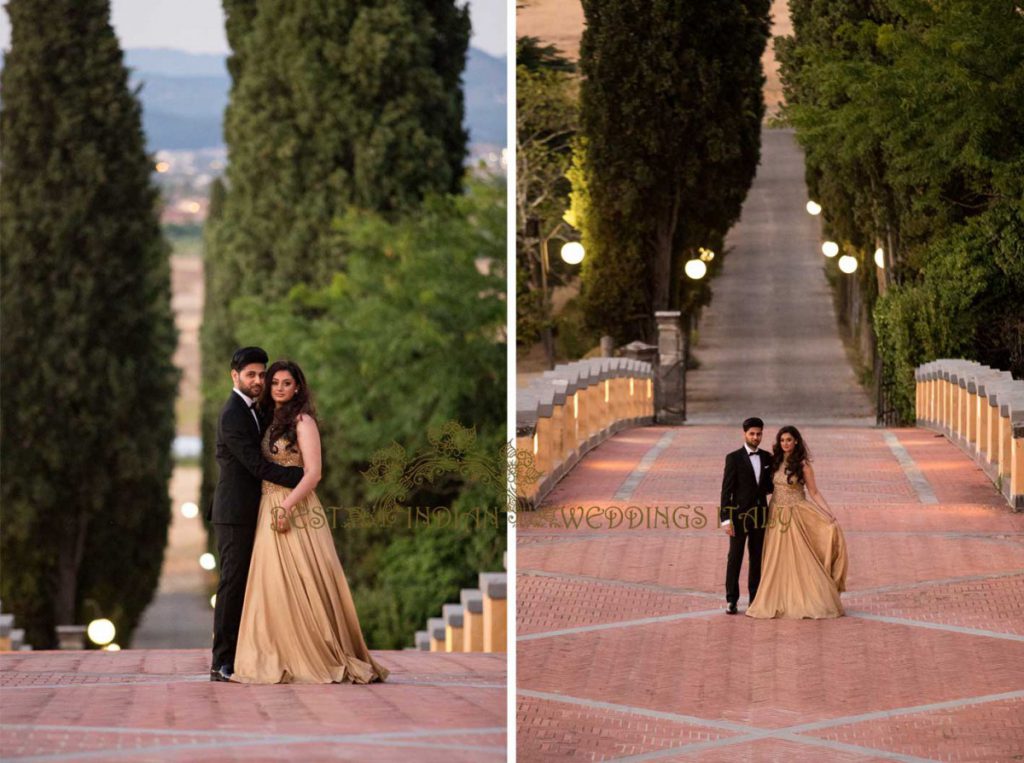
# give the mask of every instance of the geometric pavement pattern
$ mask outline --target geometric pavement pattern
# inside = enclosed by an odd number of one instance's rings
[[[373,651],[374,656],[392,671],[386,683],[366,685],[245,685],[209,681],[209,650],[137,650],[12,652],[0,655],[0,754],[4,760],[29,761],[258,761],[500,761],[506,758],[506,656],[502,653],[426,653],[418,651]]]
[[[1024,514],[1013,513],[982,471],[954,445],[927,429],[803,427],[820,486],[846,535],[849,559],[844,617],[831,620],[761,620],[725,615],[724,579],[728,540],[715,521],[725,453],[743,444],[739,426],[651,427],[623,431],[586,455],[536,510],[517,516],[517,760],[802,761],[1024,761]],[[745,558],[741,581],[741,613],[747,604]],[[776,430],[766,427],[764,442],[769,450]]]

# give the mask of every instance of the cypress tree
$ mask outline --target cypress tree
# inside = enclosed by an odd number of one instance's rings
[[[427,191],[454,191],[460,187],[466,135],[462,125],[462,93],[459,84],[469,37],[468,15],[450,0],[432,2],[351,0],[347,2],[245,3],[226,1],[232,91],[225,117],[225,136],[230,153],[223,221],[215,228],[210,246],[225,248],[224,257],[239,262],[237,293],[281,295],[297,282],[323,279],[343,266],[343,254],[332,245],[331,222],[350,206],[391,214],[415,206]]]
[[[225,0],[227,37],[233,52],[227,63],[233,84],[224,129],[230,155],[222,213],[208,224],[206,258],[208,289],[203,331],[204,403],[204,502],[212,498],[214,418],[228,388],[226,364],[238,342],[227,304],[235,296],[278,299],[298,283],[327,284],[332,274],[345,269],[345,252],[332,226],[351,206],[392,216],[416,207],[427,193],[459,191],[466,148],[461,81],[470,34],[469,11],[452,0],[301,0],[290,4]]]
[[[225,398],[230,391],[229,366],[233,341],[227,321],[226,305],[232,296],[233,270],[219,257],[225,250],[208,246],[211,231],[221,216],[226,192],[223,180],[217,177],[211,185],[206,228],[204,232],[204,304],[200,335],[200,352],[203,359],[200,382],[201,391],[200,430],[202,442],[208,445],[201,458],[202,478],[199,507],[203,510],[211,505],[218,474],[213,448],[215,442],[219,414]]]
[[[2,74],[0,224],[2,338],[0,460],[4,528],[0,592],[5,605],[25,627],[28,641],[38,649],[55,645],[54,625],[84,622],[100,615],[113,620],[125,645],[156,588],[170,516],[168,489],[178,373],[170,361],[177,339],[170,309],[169,249],[161,236],[156,210],[158,195],[150,179],[153,163],[145,153],[139,102],[131,90],[106,0],[8,0],[12,39]]]
[[[760,59],[769,33],[769,0],[688,3],[677,0],[643,3],[614,0],[582,0],[587,23],[581,45],[581,127],[586,153],[581,159],[591,211],[582,223],[589,252],[582,268],[584,309],[588,326],[623,340],[653,335],[653,311],[691,306],[695,300],[681,276],[683,261],[700,246],[715,246],[737,219],[759,159],[761,121],[764,113]]]

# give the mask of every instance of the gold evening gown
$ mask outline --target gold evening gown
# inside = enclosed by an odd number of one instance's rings
[[[351,593],[334,545],[328,518],[313,490],[296,506],[293,520],[287,532],[279,533],[272,528],[274,507],[279,507],[292,489],[264,481],[240,627],[232,681],[253,684],[290,683],[306,684],[339,682],[365,684],[386,679],[390,671],[374,661],[364,641]],[[269,451],[269,426],[260,445],[264,458],[285,466],[303,466],[301,452],[288,450],[284,439],[276,442],[278,453]]]
[[[787,484],[784,466],[775,471],[773,478],[773,494],[769,509],[769,520],[765,535],[761,577],[755,598],[744,614],[757,618],[835,618],[845,615],[839,596],[845,589],[847,558],[845,539],[841,529],[807,499],[803,484]]]

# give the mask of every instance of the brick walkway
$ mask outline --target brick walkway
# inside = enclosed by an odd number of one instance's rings
[[[737,426],[643,427],[623,432],[590,453],[552,493],[541,510],[523,518],[517,530],[518,686],[518,760],[525,763],[558,759],[700,761],[1024,761],[1024,514],[1013,514],[981,471],[951,444],[926,429],[804,428],[822,490],[846,533],[850,561],[844,618],[822,621],[761,621],[724,615],[724,581],[727,539],[714,522],[724,454],[742,444]],[[654,526],[627,530],[628,518],[598,508],[632,506]],[[591,523],[564,529],[565,507],[591,507]],[[656,505],[677,522],[670,530],[654,511]],[[741,612],[746,606],[746,570],[741,574]],[[655,447],[661,451],[646,468],[640,460]]]
[[[373,653],[392,672],[387,683],[364,686],[250,686],[209,682],[207,650],[126,650],[119,652],[29,652],[0,654],[0,755],[4,760],[27,761],[246,761],[496,761],[505,760],[506,676],[505,654],[451,654],[402,651]]]

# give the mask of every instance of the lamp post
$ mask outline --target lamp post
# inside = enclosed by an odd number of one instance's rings
[[[542,337],[547,367],[550,369],[554,367],[554,353],[553,334],[551,326],[552,311],[548,286],[548,275],[550,267],[549,252],[549,242],[564,228],[572,234],[572,229],[564,220],[560,220],[540,241],[541,247],[541,281],[544,322]],[[567,264],[579,264],[585,256],[585,250],[582,244],[577,241],[567,241],[560,250],[561,257]],[[539,234],[539,220],[533,219],[531,227]]]

